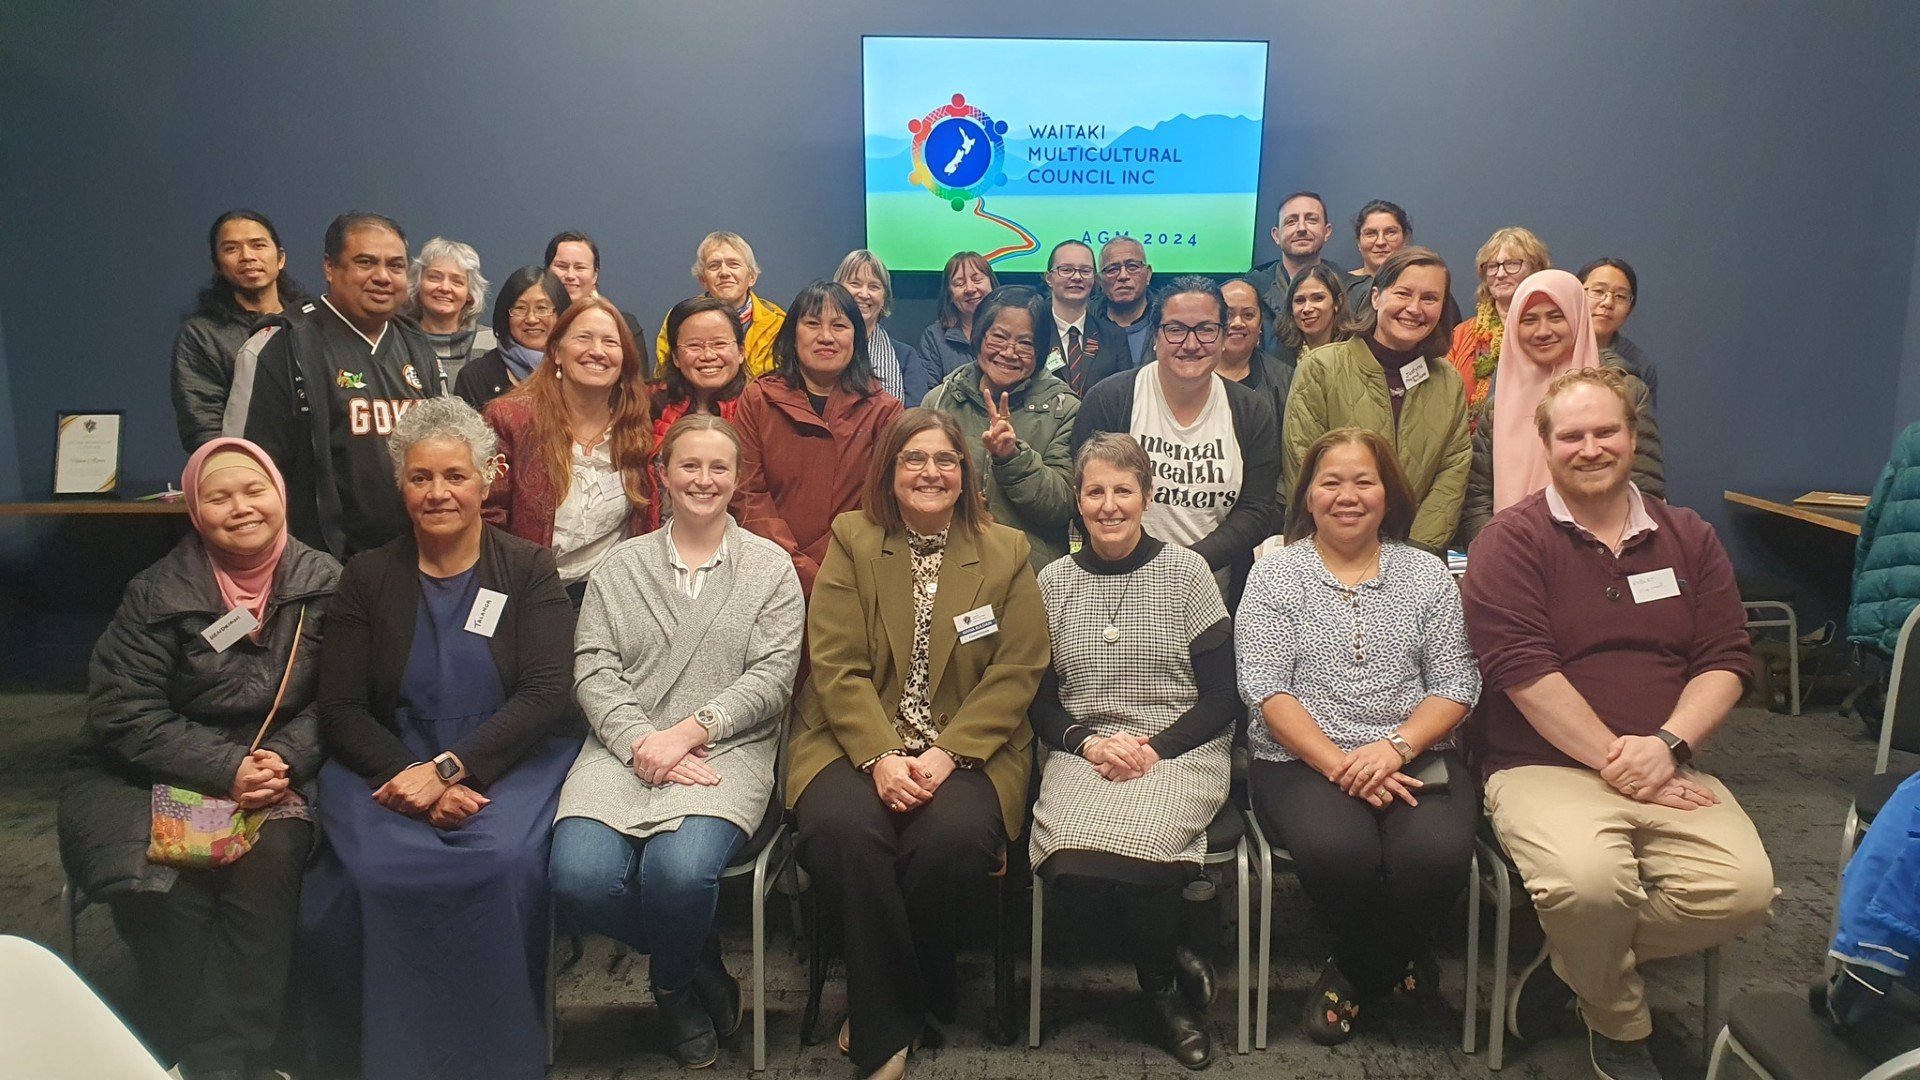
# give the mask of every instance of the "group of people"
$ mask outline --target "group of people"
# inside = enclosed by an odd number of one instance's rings
[[[1548,941],[1521,979],[1523,1037],[1577,997],[1601,1078],[1656,1078],[1638,961],[1713,946],[1766,919],[1773,888],[1766,852],[1729,790],[1690,764],[1749,677],[1744,618],[1726,554],[1698,516],[1660,501],[1650,391],[1618,348],[1634,282],[1617,259],[1574,278],[1526,230],[1502,230],[1479,255],[1479,315],[1454,328],[1449,270],[1392,203],[1370,202],[1354,223],[1363,267],[1349,274],[1319,258],[1331,230],[1323,199],[1300,192],[1279,207],[1280,260],[1229,282],[1181,275],[1157,291],[1137,240],[1055,245],[1042,289],[999,284],[985,258],[956,254],[919,349],[887,334],[892,279],[873,253],[856,250],[782,309],[757,296],[753,249],[736,233],[709,234],[692,267],[703,292],[672,307],[652,351],[637,320],[598,293],[598,247],[570,232],[501,287],[489,345],[476,321],[488,288],[471,247],[436,238],[411,259],[401,227],[379,214],[342,214],[326,232],[323,295],[298,291],[270,222],[245,210],[221,216],[209,237],[216,274],[176,348],[175,384],[192,533],[134,581],[93,657],[89,719],[60,808],[63,858],[81,890],[108,903],[138,962],[151,1037],[191,1078],[268,1076],[291,987],[316,1076],[540,1076],[548,920],[644,951],[670,1055],[687,1068],[710,1065],[742,1013],[713,923],[720,874],[768,815],[792,813],[801,860],[846,963],[849,1010],[838,1041],[863,1076],[901,1077],[924,1032],[956,1015],[955,954],[978,883],[1017,856],[1114,924],[1151,1008],[1153,1038],[1189,1069],[1210,1062],[1211,964],[1181,939],[1178,902],[1229,799],[1234,746],[1249,754],[1248,808],[1288,852],[1333,946],[1300,1020],[1316,1042],[1345,1041],[1377,998],[1433,991],[1432,937],[1461,892],[1482,811],[1529,883]],[[229,866],[182,869],[147,860],[148,788],[159,783],[223,796],[266,818],[257,847]],[[1470,570],[1458,586],[1437,554],[1472,539]]]

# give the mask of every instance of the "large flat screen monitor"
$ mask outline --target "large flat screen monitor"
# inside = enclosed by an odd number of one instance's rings
[[[865,190],[868,244],[892,270],[938,271],[956,250],[980,251],[998,271],[1043,271],[1048,250],[1064,238],[1084,239],[1095,248],[1122,233],[1141,241],[1156,272],[1230,273],[1247,269],[1252,252],[1266,88],[1267,44],[1263,42],[1030,39],[867,36],[863,40]]]

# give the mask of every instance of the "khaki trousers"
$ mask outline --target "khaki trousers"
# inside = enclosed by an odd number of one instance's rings
[[[1643,1040],[1653,1028],[1638,967],[1640,961],[1689,954],[1722,944],[1769,918],[1774,889],[1772,867],[1753,825],[1725,785],[1703,772],[1694,776],[1721,799],[1717,806],[1684,811],[1636,801],[1616,792],[1594,771],[1579,767],[1525,766],[1499,771],[1485,783],[1484,804],[1498,838],[1523,875],[1547,939],[1553,967],[1577,995],[1586,1024],[1599,1034],[1618,1040]]]

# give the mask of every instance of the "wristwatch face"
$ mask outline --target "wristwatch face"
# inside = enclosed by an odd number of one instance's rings
[[[451,757],[442,757],[435,760],[434,764],[437,775],[444,780],[451,780],[460,770],[458,763]]]
[[[703,706],[696,710],[695,719],[706,731],[711,741],[721,720],[717,710],[707,706]]]

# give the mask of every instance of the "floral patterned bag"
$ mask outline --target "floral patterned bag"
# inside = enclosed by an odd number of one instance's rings
[[[233,799],[200,793],[179,785],[153,784],[152,791],[151,829],[147,858],[152,863],[179,868],[209,868],[229,865],[251,850],[270,811],[266,809],[243,810]],[[269,711],[248,749],[249,755],[258,748],[279,709],[297,659],[306,611],[302,606],[288,663]]]

